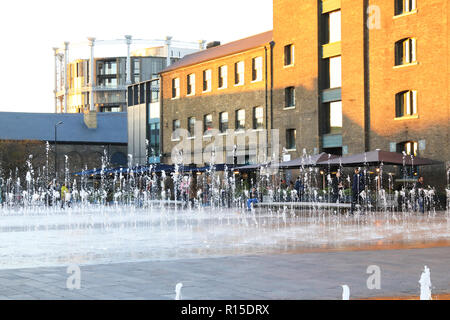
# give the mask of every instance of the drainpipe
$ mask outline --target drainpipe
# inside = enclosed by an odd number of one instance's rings
[[[273,54],[275,42],[271,40],[270,45],[270,114],[271,119],[270,120],[271,124],[270,126],[272,130],[273,128],[273,89],[274,85],[273,76]],[[272,149],[272,153],[273,155],[273,151]],[[273,145],[272,148],[273,150]]]
[[[69,84],[68,83],[68,66],[69,60],[68,56],[69,48],[69,42],[65,41],[67,42],[64,42],[64,113],[67,113],[68,99]]]
[[[370,150],[370,76],[369,53],[369,33],[370,31],[367,25],[366,21],[368,21],[369,13],[368,14],[369,0],[364,0],[363,5],[363,9],[364,11],[363,15],[364,19],[363,24],[364,32],[363,36],[364,42],[363,46],[364,64],[364,147],[366,152]]]
[[[56,47],[53,48],[54,52],[54,86],[55,104],[55,113],[57,113],[58,112],[57,107],[58,98],[57,95],[58,90],[57,73],[57,68],[58,52],[58,48]]]
[[[160,142],[160,150],[159,150],[161,157],[160,161],[162,164],[162,158],[164,158],[165,157],[163,141],[164,124],[163,101],[163,76],[161,73],[159,76],[160,81],[159,84],[159,91],[160,111],[160,138],[159,136]]]
[[[91,48],[90,52],[89,73],[89,112],[93,112],[95,111],[94,98],[95,78],[94,80],[94,62],[95,64],[94,57],[94,52],[95,38],[93,37],[89,37],[88,39],[90,48]]]

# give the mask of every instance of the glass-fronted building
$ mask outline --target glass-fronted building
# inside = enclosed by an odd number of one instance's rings
[[[128,86],[127,95],[128,127],[128,153],[132,161],[132,165],[142,165],[160,163],[161,156],[160,139],[160,120],[161,116],[160,103],[160,83],[159,79],[153,79]]]

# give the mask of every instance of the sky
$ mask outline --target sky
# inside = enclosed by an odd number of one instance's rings
[[[100,40],[123,39],[125,34],[137,39],[163,39],[169,34],[174,40],[193,41],[201,40],[228,42],[273,29],[272,16],[272,0],[145,0],[118,1],[114,0],[80,0],[74,1],[62,0],[24,0],[2,2],[0,13],[0,34],[2,41],[0,53],[0,111],[21,112],[54,112],[54,60],[53,47],[61,47],[64,41],[75,42],[83,42],[88,37],[95,37]]]

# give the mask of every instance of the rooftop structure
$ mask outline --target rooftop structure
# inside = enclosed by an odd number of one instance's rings
[[[124,39],[116,40],[99,40],[89,37],[87,42],[75,43],[65,42],[63,48],[54,48],[55,64],[55,113],[115,112],[126,111],[126,89],[128,85],[157,77],[160,71],[186,55],[204,48],[205,42],[190,43],[172,40],[172,37],[168,37],[164,40],[150,40],[134,39],[126,35]]]

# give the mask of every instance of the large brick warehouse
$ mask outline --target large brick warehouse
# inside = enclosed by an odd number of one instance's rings
[[[280,148],[294,158],[302,156],[305,149],[308,154],[316,154],[322,151],[339,155],[353,154],[378,149],[406,153],[441,161],[441,165],[420,170],[438,185],[447,184],[446,171],[450,159],[449,136],[450,132],[449,33],[450,24],[449,20],[450,4],[445,0],[363,0],[273,0],[273,30],[226,44],[215,46],[187,56],[161,72],[161,161],[171,163],[171,151],[179,140],[171,134],[178,128],[185,128],[192,132],[198,122],[202,122],[202,130],[217,129],[226,140],[227,129],[242,130],[278,129]],[[210,142],[207,135],[189,136],[193,143],[204,149]],[[230,161],[230,150],[225,150],[224,160]],[[267,150],[267,161],[273,154],[272,150]]]

